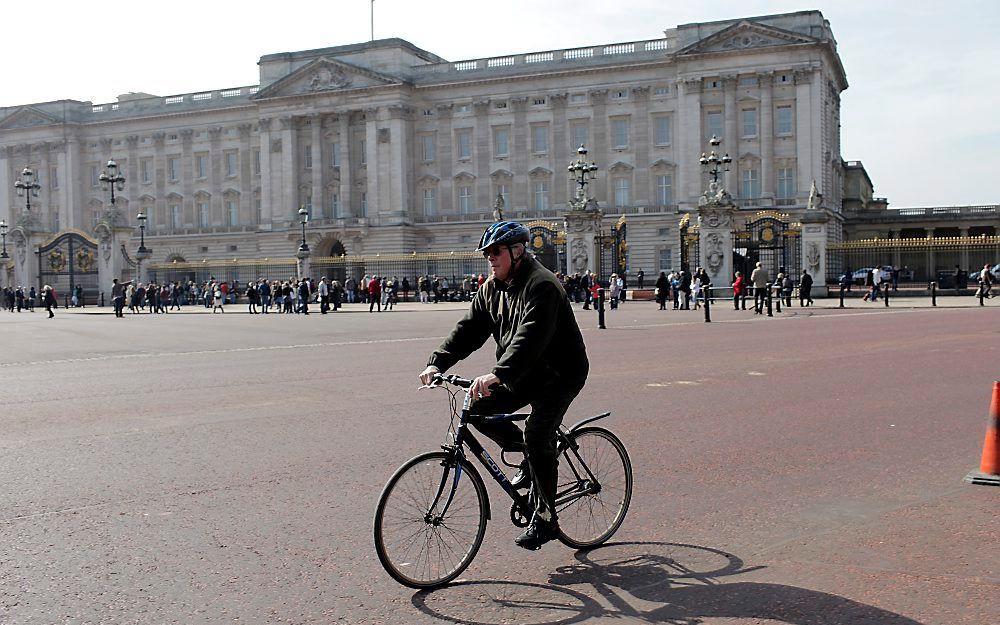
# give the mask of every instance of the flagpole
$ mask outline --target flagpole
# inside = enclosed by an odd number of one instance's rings
[[[370,6],[371,8],[370,12],[371,20],[371,41],[374,41],[374,0],[371,0]]]

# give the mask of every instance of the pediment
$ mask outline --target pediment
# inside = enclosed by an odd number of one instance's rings
[[[29,106],[22,106],[1,120],[0,121],[0,130],[5,130],[23,128],[61,123],[60,120],[36,108]]]
[[[764,25],[750,20],[744,20],[683,48],[677,52],[677,56],[719,52],[729,52],[750,49],[809,43],[815,43],[817,39],[771,26]]]
[[[621,161],[617,161],[607,169],[610,172],[626,172],[631,171],[635,168],[633,166],[627,163]]]
[[[513,174],[511,171],[501,168],[499,168],[490,173],[490,177],[495,180],[502,178],[513,178]]]
[[[315,94],[342,90],[395,85],[402,84],[401,79],[326,57],[321,57],[301,67],[279,80],[262,89],[250,99],[256,100],[279,97]]]

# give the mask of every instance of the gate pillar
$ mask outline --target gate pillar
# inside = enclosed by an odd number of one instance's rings
[[[729,286],[733,277],[733,270],[732,256],[734,247],[733,222],[736,207],[728,193],[713,182],[706,193],[699,198],[699,231],[700,235],[699,254],[699,265],[705,269],[714,286]]]
[[[39,258],[36,249],[43,239],[43,234],[33,232],[28,225],[23,226],[19,225],[11,231],[9,237],[12,241],[13,252],[12,256],[13,270],[13,278],[12,287],[21,286],[27,290],[33,285],[40,290],[41,286],[38,281],[40,276]]]
[[[600,231],[602,214],[596,207],[592,209],[588,208],[582,210],[574,209],[566,212],[564,217],[565,223],[567,259],[567,273],[584,273],[588,270],[595,272],[599,270],[600,260],[600,251],[597,236]]]
[[[803,213],[801,217],[802,231],[802,267],[808,270],[816,284],[821,285],[825,284],[827,280],[827,248],[829,216],[825,210],[810,210]]]

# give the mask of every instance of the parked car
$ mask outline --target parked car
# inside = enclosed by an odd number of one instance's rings
[[[873,268],[868,268],[862,268],[853,272],[852,277],[853,282],[857,285],[865,285],[868,276],[873,270]],[[892,278],[892,266],[882,266],[880,269],[881,282],[891,282]],[[912,279],[913,272],[909,271],[910,275],[910,279]],[[901,271],[900,279],[904,279]]]

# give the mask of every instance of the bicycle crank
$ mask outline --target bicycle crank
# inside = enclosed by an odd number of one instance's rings
[[[530,516],[526,516],[516,503],[511,506],[510,514],[511,520],[514,525],[519,528],[523,528],[528,526],[530,522]]]

